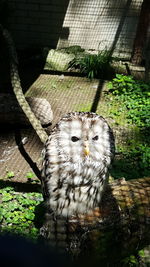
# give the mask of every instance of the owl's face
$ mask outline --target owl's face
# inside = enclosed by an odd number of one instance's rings
[[[62,119],[60,123],[58,128],[57,139],[59,142],[59,147],[61,151],[68,160],[72,160],[74,162],[78,162],[76,161],[82,162],[88,160],[98,161],[109,154],[110,154],[110,132],[109,134],[110,129],[108,125],[104,119],[100,117],[95,114],[91,116],[92,113],[84,115],[85,116],[74,113],[77,115],[72,116],[71,119],[66,118]]]

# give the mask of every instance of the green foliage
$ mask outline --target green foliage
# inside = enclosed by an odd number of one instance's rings
[[[80,71],[86,75],[89,79],[98,78],[105,78],[107,73],[111,72],[111,67],[110,65],[111,59],[109,51],[105,50],[103,51],[99,51],[98,54],[83,54],[78,57],[75,58],[72,62],[72,66],[77,67],[79,67]]]
[[[110,83],[109,81],[108,87],[113,93],[117,95],[117,94],[121,95],[122,93],[126,93],[126,92],[131,90],[131,92],[133,88],[135,83],[134,78],[133,80],[132,76],[128,76],[121,74],[116,74],[116,78],[114,78]]]
[[[150,164],[150,155],[149,140],[150,118],[150,103],[149,92],[150,84],[139,81],[134,80],[132,76],[126,76],[121,74],[117,74],[115,78],[108,84],[109,90],[109,97],[111,92],[113,98],[112,102],[117,104],[116,109],[112,110],[111,115],[115,121],[119,121],[118,118],[124,116],[128,124],[126,127],[130,127],[128,125],[135,125],[135,127],[139,129],[139,134],[141,137],[141,140],[128,140],[124,146],[120,147],[119,151],[121,152],[120,159],[117,160],[112,171],[113,175],[117,178],[122,176],[128,179],[140,177],[144,176],[148,176],[150,172],[149,168]],[[117,174],[117,168],[119,171]]]
[[[130,255],[130,256],[123,259],[120,264],[122,265],[120,266],[126,267],[130,267],[143,266],[147,266],[144,263],[145,254],[143,250],[139,250],[136,254],[137,255]]]
[[[111,171],[112,176],[116,178],[124,177],[127,179],[126,180],[143,177],[145,176],[149,176],[150,174],[149,165],[150,167],[150,149],[148,145],[141,143],[140,145],[140,143],[136,146],[138,147],[129,147],[127,150],[127,147],[123,147],[117,150],[120,152],[120,156],[118,160],[117,156],[116,159],[114,162],[113,167]]]
[[[138,266],[138,262],[135,256],[133,255],[132,255],[128,257],[123,260],[122,261],[122,266],[134,267]]]
[[[39,230],[37,226],[35,226],[35,217],[37,216],[36,211],[37,207],[42,201],[42,197],[41,193],[24,193],[18,192],[12,187],[6,187],[1,189],[0,190],[0,217],[1,229],[1,233],[10,232],[11,232],[32,238],[37,238],[38,236]],[[39,217],[41,212],[40,210],[39,210],[38,209]]]
[[[150,86],[150,83],[145,83],[142,81],[135,81],[132,76],[127,76],[120,74],[116,74],[116,78],[114,78],[112,82],[109,82],[108,87],[112,93],[116,96],[116,101],[117,99],[121,101],[126,109],[126,116],[128,120],[140,127],[146,127],[146,128],[150,127],[150,94],[149,90]]]
[[[27,182],[29,183],[33,183],[31,184],[35,183],[40,182],[39,180],[35,180],[35,174],[31,172],[29,172],[26,174]]]
[[[7,174],[7,178],[13,178],[15,175],[13,171],[8,171]]]

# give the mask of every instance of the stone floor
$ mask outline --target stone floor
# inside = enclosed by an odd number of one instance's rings
[[[67,112],[76,111],[90,111],[88,110],[96,111],[98,105],[100,105],[100,101],[102,88],[105,84],[100,84],[98,80],[93,80],[91,83],[87,78],[62,75],[40,74],[37,78],[29,87],[26,91],[26,95],[46,98],[51,104],[54,115],[53,125],[59,120],[61,116]],[[27,181],[27,173],[34,172],[35,162],[39,169],[41,164],[41,153],[43,145],[34,131],[30,128],[23,128],[21,127],[17,129],[2,127],[0,134],[0,179],[5,179],[10,181],[25,182]],[[20,146],[20,141],[27,137],[27,141],[24,147]],[[10,171],[14,173],[14,177],[9,178]],[[49,133],[50,127],[47,130]],[[36,174],[35,177],[36,180]]]

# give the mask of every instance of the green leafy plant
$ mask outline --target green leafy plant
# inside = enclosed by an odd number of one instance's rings
[[[110,99],[112,97],[111,103],[112,105],[111,115],[114,121],[119,121],[118,117],[123,118],[124,115],[124,122],[126,122],[126,128],[133,127],[137,129],[138,134],[140,138],[137,142],[133,140],[128,140],[127,144],[122,145],[120,157],[116,162],[112,171],[112,175],[117,178],[118,177],[124,177],[127,179],[135,178],[145,176],[149,176],[150,172],[149,165],[150,167],[150,155],[149,140],[150,118],[150,103],[149,92],[150,84],[145,82],[141,81],[134,80],[132,76],[128,76],[120,74],[117,74],[115,78],[110,82],[108,84],[109,92],[108,94]],[[128,171],[132,169],[132,172]],[[118,126],[120,125],[118,122]]]
[[[25,236],[34,239],[38,237],[39,231],[38,227],[35,224],[35,218],[37,215],[36,211],[37,209],[40,217],[40,215],[41,211],[38,207],[41,202],[42,204],[42,197],[41,193],[34,192],[32,193],[25,193],[16,191],[14,187],[6,187],[1,189],[0,190],[0,213],[1,233],[10,232],[11,232]],[[39,223],[41,220],[39,217]]]
[[[113,92],[113,94],[118,95],[122,95],[120,94],[125,93],[133,90],[135,85],[135,82],[132,76],[128,76],[121,74],[116,74],[116,76],[112,81],[108,83],[108,87],[111,92]]]
[[[134,255],[130,255],[130,256],[125,258],[121,260],[120,264],[122,265],[120,266],[127,267],[125,266],[129,267],[144,266],[148,266],[146,265],[145,264],[145,255],[144,250],[140,250]]]
[[[116,96],[116,100],[118,100],[123,103],[124,107],[126,108],[125,113],[126,111],[126,116],[129,122],[133,123],[140,127],[144,127],[149,128],[150,126],[150,94],[149,90],[150,86],[150,83],[145,83],[142,81],[138,81],[134,80],[132,76],[127,76],[120,74],[116,74],[116,78],[113,79],[112,82],[109,82],[108,87],[111,93]]]
[[[41,182],[39,180],[35,180],[35,174],[33,172],[29,172],[26,174],[27,182],[30,183],[34,183]]]
[[[107,72],[111,72],[112,70],[110,63],[112,59],[110,55],[110,52],[106,50],[102,51],[99,51],[98,54],[88,54],[90,53],[83,54],[73,60],[71,64],[74,67],[78,67],[82,73],[84,73],[89,79],[98,78],[102,78],[106,77]]]

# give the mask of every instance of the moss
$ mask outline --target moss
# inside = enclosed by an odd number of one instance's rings
[[[74,108],[76,111],[89,112],[90,112],[92,107],[92,103],[83,104],[85,103],[81,104],[79,104],[74,106]]]
[[[53,70],[62,71],[66,71],[68,69],[69,65],[70,62],[74,59],[74,55],[73,54],[69,54],[62,51],[50,50],[47,57],[46,62],[44,69]]]
[[[75,46],[70,46],[59,50],[62,51],[63,51],[70,54],[70,53],[76,55],[80,53],[83,53],[85,51],[82,47],[81,49],[81,46],[77,45],[73,45]]]

